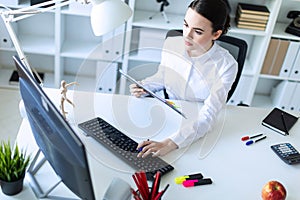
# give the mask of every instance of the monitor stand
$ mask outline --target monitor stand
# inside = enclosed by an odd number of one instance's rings
[[[58,187],[62,181],[57,175],[53,173],[57,178],[58,179],[48,190],[44,191],[43,190],[40,184],[37,179],[36,175],[39,170],[41,170],[42,166],[47,163],[47,161],[45,157],[43,155],[40,149],[36,152],[36,153],[27,171],[27,178],[28,176],[30,186],[33,191],[38,199],[45,198],[55,199],[66,200],[76,200],[80,199],[78,197],[76,198],[75,194],[73,192],[74,198],[65,197],[61,197],[57,196],[49,195],[52,191]]]

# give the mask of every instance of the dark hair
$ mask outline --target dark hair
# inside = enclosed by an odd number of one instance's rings
[[[212,22],[213,33],[219,30],[223,30],[222,34],[226,34],[230,26],[230,15],[229,17],[230,10],[230,6],[227,0],[193,0],[188,7],[194,10],[198,13]]]

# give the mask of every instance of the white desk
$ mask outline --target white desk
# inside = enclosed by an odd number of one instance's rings
[[[264,184],[271,180],[278,180],[287,188],[288,200],[300,199],[299,187],[300,173],[300,165],[287,165],[276,156],[271,149],[270,145],[283,142],[290,142],[300,151],[300,122],[297,122],[290,132],[290,136],[283,136],[262,126],[261,121],[269,111],[265,109],[231,106],[227,106],[221,114],[214,130],[188,148],[177,150],[163,157],[176,168],[162,178],[161,188],[170,182],[170,186],[163,199],[172,200],[192,198],[207,200],[216,199],[224,199],[228,200],[239,199],[248,200],[261,199],[261,191]],[[177,130],[184,121],[180,116],[154,99],[138,99],[133,97],[114,95],[81,93],[75,92],[73,96],[76,107],[69,115],[71,125],[96,116],[100,116],[115,125],[138,141],[148,138],[155,139],[161,139]],[[101,199],[113,177],[118,177],[127,181],[132,187],[136,188],[131,176],[134,171],[92,139],[84,136],[80,130],[74,126],[75,130],[84,143],[87,149],[91,174],[97,198]],[[206,177],[210,177],[213,181],[212,185],[199,186],[191,188],[186,188],[173,182],[175,177],[194,173],[200,172]],[[36,148],[27,120],[25,119],[21,125],[17,140],[21,144],[31,150]],[[267,139],[247,146],[241,141],[241,137],[258,133],[262,132],[267,135]],[[23,192],[13,198],[0,195],[0,199],[34,199],[33,194],[26,183]],[[182,102],[181,104],[188,119],[197,113],[197,104]],[[47,89],[46,92],[57,106],[60,99],[59,90]],[[51,175],[47,173],[40,175],[48,180]],[[150,113],[151,107],[153,112],[152,119]],[[70,111],[71,107],[65,108]]]

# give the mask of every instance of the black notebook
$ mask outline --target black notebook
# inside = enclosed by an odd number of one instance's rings
[[[285,135],[289,135],[289,131],[297,121],[298,119],[298,117],[284,111],[280,109],[276,108],[275,108],[263,119],[262,124],[263,125],[281,134]]]
[[[270,12],[267,7],[263,5],[259,5],[244,3],[238,3],[238,9],[239,9],[241,13],[258,14],[260,14],[268,16]]]

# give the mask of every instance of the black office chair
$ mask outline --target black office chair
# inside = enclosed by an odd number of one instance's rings
[[[247,44],[244,40],[230,36],[226,35],[222,35],[217,41],[218,44],[229,51],[236,60],[238,64],[238,70],[236,78],[232,85],[232,86],[229,92],[228,91],[227,101],[227,103],[232,96],[237,86],[241,76],[244,64],[246,58],[247,48]],[[171,37],[178,36],[182,36],[183,32],[182,30],[177,30],[173,29],[175,30],[169,30],[166,35],[166,38]],[[165,97],[168,98],[166,91],[164,90]]]

